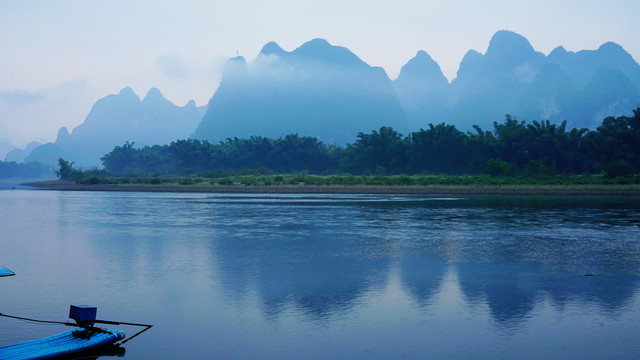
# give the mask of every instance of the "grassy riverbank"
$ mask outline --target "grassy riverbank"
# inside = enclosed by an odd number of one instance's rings
[[[551,176],[540,178],[492,177],[485,175],[442,176],[435,175],[397,176],[312,175],[294,174],[282,175],[239,175],[209,178],[192,176],[172,177],[91,177],[75,182],[57,180],[29,183],[28,185],[39,189],[58,190],[102,191],[194,192],[277,193],[426,193],[513,194],[640,195],[640,176],[625,178],[608,178],[596,175]]]

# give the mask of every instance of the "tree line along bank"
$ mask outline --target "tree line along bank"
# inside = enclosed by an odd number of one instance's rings
[[[443,123],[403,135],[388,126],[369,133],[359,133],[355,142],[344,146],[327,145],[316,138],[292,134],[276,139],[254,136],[247,139],[234,138],[215,144],[195,139],[177,140],[168,145],[158,145],[135,148],[133,142],[118,146],[102,157],[104,170],[80,171],[73,168],[73,163],[60,159],[59,177],[80,181],[92,177],[118,176],[135,177],[187,176],[209,178],[222,178],[230,176],[291,174],[314,175],[362,175],[371,177],[393,175],[485,175],[491,177],[521,177],[541,179],[556,176],[601,174],[609,178],[631,178],[640,168],[640,107],[633,111],[634,116],[606,117],[596,130],[580,129],[566,129],[566,122],[554,125],[548,121],[524,122],[507,115],[503,122],[494,122],[494,131],[485,131],[476,126],[473,131],[462,132],[454,126]]]

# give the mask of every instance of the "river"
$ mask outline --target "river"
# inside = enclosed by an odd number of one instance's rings
[[[635,197],[447,196],[357,195],[271,195],[41,191],[6,188],[0,192],[0,265],[12,269],[17,275],[0,279],[0,313],[50,320],[66,320],[70,303],[97,305],[100,319],[154,324],[153,328],[125,344],[125,359],[290,359],[369,358],[452,359],[633,359],[640,353],[640,199]],[[64,326],[36,324],[0,317],[0,347],[65,331]],[[139,329],[122,326],[129,337]]]

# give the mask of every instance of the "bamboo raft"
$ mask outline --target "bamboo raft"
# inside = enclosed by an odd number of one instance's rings
[[[0,347],[0,359],[7,360],[48,359],[71,355],[95,349],[112,344],[125,338],[123,330],[103,329],[96,330],[94,329],[77,328],[53,336],[21,343]]]
[[[152,327],[153,325],[101,320],[96,320],[97,307],[82,305],[70,305],[69,318],[74,319],[75,323],[67,322],[40,320],[4,314],[0,313],[0,316],[10,318],[38,323],[57,324],[76,327],[75,329],[51,336],[21,343],[0,347],[0,360],[49,359],[73,355],[107,347],[113,345],[121,349],[119,346],[141,334]],[[145,328],[126,340],[124,331],[118,330],[94,327],[95,323],[114,325],[127,325],[143,327]],[[0,266],[0,277],[16,275],[10,270]]]

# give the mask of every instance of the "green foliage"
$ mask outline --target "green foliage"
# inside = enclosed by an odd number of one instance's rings
[[[73,169],[74,162],[69,162],[61,158],[58,159],[59,168],[56,172],[56,175],[62,180],[66,180],[77,179],[79,174],[78,170]]]
[[[194,180],[191,178],[185,178],[180,181],[180,185],[194,185]]]
[[[220,185],[228,186],[233,184],[233,180],[228,178],[223,178],[219,180],[216,182]]]
[[[407,157],[406,156],[409,143],[407,139],[402,137],[402,135],[389,127],[381,127],[379,132],[374,130],[371,134],[358,133],[358,140],[353,144],[347,145],[344,155],[340,161],[340,169],[343,171],[361,174],[365,171],[374,172],[384,169],[389,173],[401,173],[406,172]]]
[[[555,186],[604,185],[619,185],[640,184],[640,176],[636,175],[625,177],[620,176],[610,177],[599,175],[550,175],[531,177],[476,175],[398,175],[376,176],[334,175],[283,174],[279,175],[257,175],[253,174],[245,175],[238,174],[226,177],[210,179],[180,176],[156,177],[119,177],[95,175],[88,176],[78,181],[78,183],[90,185],[99,184],[125,184],[139,186],[161,186],[165,185],[170,187],[181,186],[189,187],[244,186],[250,187],[257,186],[282,186],[287,187],[310,186],[319,187],[328,186],[332,187],[355,186],[409,187],[422,186],[432,186],[436,187],[447,186],[526,186],[551,185]],[[510,163],[502,162],[502,167],[506,164],[509,168]],[[539,166],[535,165],[536,169],[540,170]]]
[[[497,159],[488,159],[485,164],[485,168],[484,172],[488,175],[494,177],[499,177],[514,176],[515,168],[514,164],[510,163]]]
[[[448,173],[453,174],[478,171],[477,166],[474,162],[470,162],[469,152],[479,151],[477,142],[473,136],[468,136],[458,130],[452,125],[447,125],[442,123],[435,126],[430,123],[428,129],[411,133],[409,137],[410,146],[407,152],[408,160],[408,167],[412,173],[415,173],[427,170],[432,173]]]
[[[541,161],[537,160],[529,160],[524,169],[524,175],[529,178],[541,178],[552,174],[552,170],[545,166]]]
[[[137,153],[133,147],[134,143],[130,143],[127,141],[122,147],[116,146],[112,151],[101,158],[102,162],[109,171],[117,173],[123,173],[128,170],[130,166],[135,160]]]
[[[440,123],[404,136],[388,126],[369,133],[359,133],[355,142],[344,147],[324,145],[319,139],[292,134],[276,139],[254,136],[248,139],[233,138],[216,144],[194,139],[176,140],[169,145],[135,148],[128,142],[102,157],[105,168],[109,173],[121,175],[198,175],[210,179],[223,179],[239,176],[264,176],[272,174],[298,174],[269,180],[273,184],[292,185],[325,182],[326,178],[306,177],[310,175],[363,174],[365,178],[345,175],[333,178],[338,184],[379,182],[388,175],[419,174],[486,174],[481,180],[497,182],[499,178],[517,176],[539,182],[552,181],[556,173],[563,175],[604,173],[608,178],[628,177],[640,169],[640,107],[633,112],[635,116],[607,117],[595,131],[584,129],[566,129],[566,121],[555,125],[547,121],[535,121],[527,123],[507,115],[502,122],[495,122],[493,131],[485,131],[476,126],[472,132],[463,133],[454,126]],[[257,184],[262,182],[248,177],[235,183]],[[69,175],[72,163],[63,172],[72,179],[79,174]],[[421,178],[426,183],[433,180]],[[457,178],[464,183],[466,178]]]
[[[207,171],[201,173],[200,176],[207,178],[217,178],[224,177],[226,173],[225,172],[223,169],[216,169]]]
[[[86,184],[96,184],[103,183],[104,181],[104,180],[97,176],[92,176],[82,180],[81,183]]]
[[[625,160],[619,160],[608,164],[604,166],[604,175],[609,178],[614,178],[619,177],[628,178],[633,176],[637,172],[633,165],[629,162]]]

